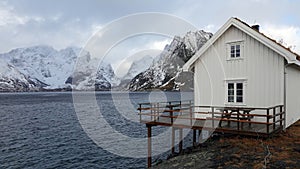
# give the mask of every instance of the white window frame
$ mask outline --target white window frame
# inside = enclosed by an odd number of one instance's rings
[[[227,44],[227,60],[239,60],[244,58],[244,41],[242,40],[238,40],[240,41],[233,41],[225,43]],[[238,54],[241,56],[237,57],[236,56],[237,52],[236,48],[239,44],[240,49],[239,50],[240,53]],[[232,55],[231,50],[232,52],[231,48],[233,45],[234,47],[234,53],[235,57],[231,57],[231,53]]]
[[[225,80],[225,105],[229,105],[231,106],[235,105],[240,106],[246,106],[246,92],[247,80],[245,79],[241,79],[239,80]],[[238,83],[242,83],[243,87],[242,96],[242,102],[237,102],[237,85]],[[229,84],[232,83],[234,84],[234,92],[233,96],[234,98],[233,102],[229,102],[228,88],[228,84]]]

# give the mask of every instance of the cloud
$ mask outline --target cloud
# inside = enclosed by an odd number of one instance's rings
[[[128,71],[134,61],[137,61],[145,57],[150,57],[154,58],[159,55],[162,51],[163,50],[153,49],[150,49],[146,50],[142,50],[138,51],[131,55],[117,62],[114,62],[112,65],[117,76],[119,77],[123,77]]]
[[[24,23],[28,22],[29,18],[25,16],[20,16],[16,14],[13,8],[14,7],[9,6],[5,1],[1,2],[0,3],[0,26],[4,26],[12,24],[18,24],[16,25],[22,24],[26,24]]]
[[[127,39],[113,47],[106,56],[105,58],[105,62],[111,63],[113,68],[114,69],[117,76],[121,77],[126,74],[132,63],[146,56],[157,57],[162,51],[167,44],[170,43],[171,39],[165,37],[159,36],[147,35],[143,35],[141,36],[135,36]]]
[[[165,46],[171,42],[171,39],[167,38],[169,39],[165,39],[151,42],[146,45],[146,48],[158,50],[163,50]]]
[[[202,29],[207,32],[215,33],[219,28],[213,24],[208,24],[210,25],[207,25],[203,28]]]
[[[0,53],[19,47],[37,45],[41,44],[50,45],[57,49],[64,48],[68,46],[82,46],[98,29],[103,27],[114,20],[124,16],[140,12],[159,12],[171,14],[179,17],[189,22],[198,28],[214,33],[232,16],[237,17],[250,24],[257,22],[262,23],[270,23],[267,25],[261,24],[262,29],[265,30],[276,39],[282,39],[289,45],[296,45],[297,52],[299,52],[299,41],[300,37],[299,32],[300,25],[299,10],[300,1],[281,1],[259,0],[250,0],[246,2],[238,0],[219,1],[217,0],[206,1],[202,0],[196,0],[182,1],[184,0],[164,1],[155,0],[149,1],[144,1],[134,0],[126,2],[120,0],[102,1],[83,1],[63,0],[65,1],[39,0],[2,0],[0,3],[0,37],[3,42],[0,46]],[[121,50],[120,54],[127,54],[126,50],[133,52],[138,51],[142,48],[164,48],[164,43],[162,39],[144,38],[137,42],[133,41]],[[138,24],[134,23],[131,28],[135,28]],[[285,33],[283,34],[275,30],[280,30]],[[152,20],[147,22],[152,24]]]
[[[284,25],[265,24],[263,24],[261,31],[271,38],[277,41],[278,42],[282,40],[283,41],[283,45],[287,47],[291,47],[291,51],[292,50],[297,53],[300,54],[300,27]]]

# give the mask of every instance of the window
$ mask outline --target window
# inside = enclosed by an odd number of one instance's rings
[[[228,83],[227,84],[227,102],[230,103],[243,103],[244,101],[244,87],[243,83],[239,82],[230,82]]]
[[[227,59],[230,60],[239,59],[243,58],[243,50],[244,44],[243,46],[244,42],[242,41],[234,41],[236,42],[231,42],[227,43],[227,47],[228,55]]]
[[[233,58],[239,58],[241,55],[241,48],[240,44],[231,44],[230,47],[230,57]]]

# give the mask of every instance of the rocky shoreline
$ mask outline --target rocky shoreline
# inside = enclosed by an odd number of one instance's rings
[[[153,169],[169,168],[178,169],[196,169],[200,168],[215,169],[221,168],[236,169],[242,168],[257,169],[268,168],[266,169],[281,168],[288,168],[292,169],[300,167],[300,120],[285,131],[266,139],[231,135],[223,135],[214,137],[207,141],[203,144],[198,146],[185,149],[181,154],[172,156],[167,160],[153,166]]]

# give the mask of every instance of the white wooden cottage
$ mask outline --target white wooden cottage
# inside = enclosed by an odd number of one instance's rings
[[[195,105],[239,106],[248,107],[265,107],[277,105],[284,105],[286,114],[285,127],[289,126],[298,120],[300,116],[300,56],[286,48],[259,32],[259,25],[251,26],[236,18],[230,18],[215,34],[182,68],[186,71],[194,71],[194,101]]]

